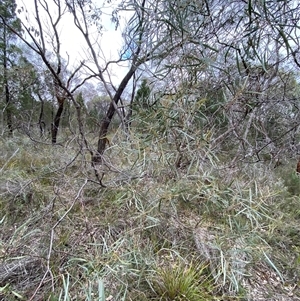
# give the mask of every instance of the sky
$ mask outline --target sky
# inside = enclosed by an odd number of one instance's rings
[[[103,30],[101,36],[98,34],[95,26],[91,26],[90,30],[93,32],[93,36],[101,45],[101,53],[98,54],[103,60],[103,66],[105,61],[114,60],[118,59],[120,51],[122,47],[122,28],[115,29],[115,25],[111,21],[111,15],[112,7],[110,6],[103,10],[102,19]],[[73,23],[73,17],[69,14],[64,15],[62,24],[60,31],[62,55],[65,59],[69,58],[70,66],[76,67],[82,59],[86,59],[86,50],[85,46],[86,44],[82,35]],[[17,16],[25,23],[36,24],[34,16],[34,0],[16,0],[17,4],[17,10],[23,7],[25,9]],[[113,75],[112,78],[113,83],[117,85],[126,73],[128,68],[127,67],[115,66],[111,71]],[[124,14],[122,17],[123,25],[126,18]],[[51,6],[51,1],[47,0],[46,2]],[[115,0],[115,5],[118,3]],[[42,9],[40,9],[41,13]]]

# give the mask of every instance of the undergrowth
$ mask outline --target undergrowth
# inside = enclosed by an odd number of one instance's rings
[[[112,138],[111,145],[106,151],[104,164],[98,167],[98,171],[103,177],[104,187],[96,183],[87,153],[82,149],[80,153],[74,141],[63,147],[37,143],[20,137],[1,141],[2,153],[0,159],[0,207],[1,211],[0,255],[0,295],[2,300],[174,300],[186,301],[203,300],[279,300],[283,295],[292,300],[299,297],[298,285],[300,254],[299,219],[300,206],[296,175],[292,175],[290,182],[263,165],[238,166],[234,169],[228,167],[204,143],[192,141],[183,150],[165,140],[154,135],[151,141],[133,133],[130,139],[126,140],[122,132],[118,130]],[[290,167],[280,167],[287,172]]]

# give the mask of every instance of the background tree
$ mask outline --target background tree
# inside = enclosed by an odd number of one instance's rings
[[[250,154],[258,154],[259,150],[270,151],[270,137],[262,127],[265,111],[281,102],[270,101],[269,92],[275,87],[274,81],[287,71],[286,64],[291,63],[297,67],[298,60],[295,46],[297,42],[295,33],[292,29],[297,23],[297,6],[293,6],[293,1],[283,1],[276,4],[269,3],[234,1],[225,6],[223,2],[216,0],[209,2],[205,1],[198,3],[193,2],[164,0],[158,1],[135,0],[123,3],[113,11],[113,19],[117,27],[121,25],[119,17],[124,12],[132,11],[132,15],[123,30],[124,46],[116,60],[107,60],[101,56],[101,38],[90,33],[96,28],[101,34],[101,15],[103,8],[92,1],[56,1],[51,8],[42,1],[34,0],[37,29],[33,32],[28,24],[24,28],[34,45],[25,40],[42,58],[53,77],[53,89],[57,102],[57,109],[52,126],[52,142],[56,143],[56,136],[66,97],[71,97],[70,92],[75,90],[71,86],[78,88],[74,80],[79,70],[84,70],[88,75],[79,86],[89,78],[96,77],[104,87],[111,100],[110,105],[101,123],[96,153],[93,159],[95,163],[101,162],[101,157],[105,149],[106,137],[111,121],[116,112],[124,125],[124,107],[122,96],[137,72],[146,74],[160,90],[161,95],[173,95],[178,102],[183,101],[193,105],[200,100],[205,100],[206,109],[201,105],[199,121],[202,125],[205,134],[205,127],[212,129],[211,140],[213,148],[220,146],[227,141],[236,141],[236,154],[233,161],[244,158]],[[82,61],[74,72],[64,77],[59,32],[59,27],[64,16],[70,12],[73,17],[74,23],[86,42],[88,63]],[[111,79],[110,68],[124,63],[128,64],[128,71],[117,86]],[[51,25],[46,31],[41,21],[40,7],[45,13]],[[260,146],[253,144],[253,133],[266,136]],[[50,48],[45,46],[47,37],[51,42],[53,56],[50,60]],[[208,88],[207,81],[212,81],[213,90],[217,89],[217,95]],[[223,126],[211,126],[215,121]],[[283,145],[276,144],[277,152]],[[209,116],[205,116],[209,111],[214,112]],[[287,128],[285,132],[294,132]],[[80,112],[80,104],[76,109]]]
[[[153,76],[158,83],[162,77],[165,83],[162,94],[173,95],[173,99],[182,100],[182,95],[189,100],[190,106],[202,99],[206,99],[206,105],[216,113],[207,117],[207,109],[200,119],[203,126],[210,120],[210,140],[213,150],[218,145],[220,151],[230,149],[235,152],[233,156],[233,162],[251,157],[255,160],[261,160],[260,154],[271,152],[274,159],[284,149],[289,153],[284,134],[281,138],[268,134],[265,127],[269,120],[268,112],[284,112],[283,107],[299,107],[295,101],[297,94],[288,96],[287,90],[282,87],[281,92],[275,90],[284,82],[288,83],[283,79],[295,75],[292,65],[297,66],[297,53],[295,45],[299,45],[294,29],[300,18],[295,15],[299,8],[293,1],[283,1],[279,3],[254,1],[249,2],[239,1],[230,2],[225,5],[222,1],[204,1],[199,3],[182,1],[162,1],[153,14],[157,21],[157,27],[169,31],[170,41],[180,42],[180,46],[161,61],[159,72],[154,71]],[[278,125],[286,134],[294,133],[299,124],[295,120],[290,123],[284,130]],[[157,18],[159,12],[163,12],[165,17]],[[207,98],[211,98],[212,103],[208,105]],[[210,86],[204,83],[211,82]]]
[[[11,29],[21,34],[21,25],[19,20],[16,15],[16,2],[13,0],[5,0],[0,2],[0,52],[1,74],[1,85],[3,93],[1,98],[5,100],[5,107],[7,127],[9,131],[9,135],[12,135],[13,131],[13,127],[12,112],[13,108],[11,98],[11,91],[9,74],[10,70],[13,66],[14,58],[12,57],[18,54],[19,49],[14,42],[16,41],[16,35]],[[6,24],[8,24],[10,28],[7,27]]]
[[[124,91],[137,70],[143,66],[149,61],[160,61],[170,53],[180,46],[180,42],[174,42],[169,40],[170,32],[163,28],[157,22],[160,15],[153,16],[152,12],[160,7],[160,2],[153,2],[144,0],[140,1],[132,1],[122,4],[115,10],[113,15],[117,26],[119,21],[117,16],[124,11],[132,11],[133,15],[124,30],[124,47],[119,58],[115,61],[106,62],[103,68],[101,60],[97,54],[99,50],[97,47],[98,43],[93,43],[93,38],[90,32],[88,20],[91,18],[97,19],[99,11],[96,7],[92,9],[90,0],[86,3],[74,0],[68,1],[68,8],[73,15],[75,24],[82,34],[88,46],[95,68],[90,70],[103,84],[107,92],[111,99],[111,103],[104,118],[101,123],[99,134],[98,144],[96,153],[93,159],[94,163],[100,163],[102,160],[102,156],[105,149],[107,139],[106,138],[111,121],[116,112],[118,112],[118,104]],[[112,64],[119,64],[125,61],[129,63],[128,71],[124,77],[120,80],[120,84],[116,87],[106,81],[110,78],[108,66]],[[157,26],[162,30],[157,32]],[[113,92],[111,92],[111,86],[113,86]],[[164,13],[161,10],[159,14]],[[125,124],[123,119],[122,123]]]
[[[19,59],[14,61],[14,65],[11,71],[11,94],[11,101],[15,122],[14,127],[25,130],[28,132],[37,124],[37,120],[38,112],[37,113],[38,102],[34,95],[38,85],[38,75],[34,66],[22,55]]]
[[[32,125],[35,119],[43,136],[43,121],[54,133],[54,116],[61,107],[57,97],[62,97],[62,109],[58,125],[67,140],[59,147],[30,140],[20,132],[10,139],[1,139],[0,171],[1,245],[3,250],[0,262],[0,299],[49,300],[80,299],[117,300],[213,300],[217,299],[274,300],[287,299],[291,301],[300,296],[299,279],[299,244],[300,180],[295,171],[296,161],[287,156],[295,156],[299,142],[299,107],[298,48],[299,6],[296,1],[153,0],[93,1],[32,0],[35,9],[32,19],[24,15],[24,34],[18,37],[38,55],[24,60],[18,55],[10,75],[20,73],[19,81],[10,77],[10,95],[14,105],[14,115],[22,125],[12,122],[34,139]],[[105,30],[107,6],[112,4],[113,25],[123,29],[123,47],[106,58]],[[84,49],[73,63],[63,51],[65,30],[70,32]],[[264,287],[260,286],[261,276],[266,274]],[[132,121],[130,131],[125,131],[128,121]],[[280,165],[281,156],[286,158],[286,164]],[[99,180],[92,180],[91,169]],[[105,149],[108,136],[112,143]],[[89,142],[99,144],[91,149]],[[136,109],[129,120],[131,109]]]
[[[135,98],[135,105],[141,108],[142,109],[148,109],[150,106],[150,97],[151,89],[148,84],[146,79],[143,79],[140,87],[137,91]]]
[[[68,62],[62,58],[61,51],[61,42],[59,33],[62,20],[67,8],[63,1],[53,1],[53,6],[41,0],[34,0],[35,16],[36,21],[34,24],[21,22],[25,33],[23,37],[6,22],[5,25],[12,31],[31,49],[38,55],[39,55],[52,77],[52,85],[53,93],[57,101],[57,110],[54,115],[51,127],[51,135],[53,144],[57,143],[57,134],[66,99],[71,99],[76,108],[77,115],[80,120],[80,105],[77,105],[76,101],[72,95],[89,77],[78,82],[77,79],[78,74],[82,66],[80,63],[77,67],[73,67],[73,71],[69,73],[67,71]],[[47,19],[48,24],[44,23],[45,19]],[[82,120],[78,123],[81,124]]]

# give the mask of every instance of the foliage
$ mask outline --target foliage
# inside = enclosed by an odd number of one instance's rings
[[[16,36],[13,32],[21,32],[21,27],[20,20],[17,18],[15,10],[16,10],[16,4],[14,0],[1,1],[0,8],[0,64],[1,68],[0,79],[0,85],[2,88],[2,96],[0,93],[1,106],[5,108],[3,110],[6,115],[6,121],[7,127],[9,131],[9,135],[12,135],[13,131],[13,108],[12,99],[13,89],[12,87],[14,82],[10,74],[14,66],[15,68],[14,61],[19,57],[20,49],[15,45]],[[9,27],[5,26],[9,24]]]
[[[6,42],[6,41],[2,39],[4,35],[3,34],[6,29],[7,31],[7,27],[5,30],[4,21],[8,22],[12,25],[14,29],[21,30],[21,26],[20,21],[17,17],[16,14],[16,1],[14,0],[3,0],[0,6],[1,24],[2,24],[1,31],[1,44],[2,48]]]
[[[89,300],[103,296],[119,300],[173,300],[174,294],[181,300],[208,300],[217,297],[233,300],[242,296],[252,299],[265,298],[268,293],[278,299],[281,294],[289,293],[298,296],[299,292],[291,287],[281,285],[279,278],[292,282],[299,269],[297,265],[298,251],[299,214],[297,197],[287,195],[281,174],[275,175],[275,169],[250,165],[234,170],[228,168],[203,145],[201,149],[195,147],[192,140],[188,142],[184,155],[189,159],[187,165],[176,166],[177,148],[158,137],[153,140],[141,138],[139,132],[128,142],[124,141],[123,132],[117,131],[111,141],[112,147],[106,151],[107,164],[98,171],[103,172],[105,188],[95,185],[91,168],[84,153],[78,155],[77,146],[73,138],[64,148],[60,146],[42,145],[20,137],[9,140],[2,140],[1,177],[2,182],[0,203],[2,215],[1,249],[4,254],[0,266],[26,266],[26,279],[19,273],[19,279],[11,282],[2,293],[8,296],[14,292],[28,299],[34,295],[37,300],[41,298],[60,300],[77,297]],[[261,272],[268,276],[265,286],[269,291],[261,290],[261,285],[255,286],[256,281],[260,282]],[[116,163],[116,154],[122,154]]]
[[[213,300],[212,291],[212,286],[210,282],[209,277],[205,275],[205,271],[207,267],[203,264],[198,264],[191,261],[188,266],[183,263],[178,263],[174,262],[172,265],[163,267],[159,269],[155,275],[153,287],[154,291],[157,296],[156,299],[159,300],[174,301],[172,300],[190,301]]]
[[[148,84],[146,79],[143,79],[140,87],[137,91],[135,98],[134,103],[136,106],[142,108],[140,109],[145,109],[149,108],[150,104],[150,96],[151,90]]]
[[[294,300],[299,298],[299,216],[299,178],[295,171],[299,145],[299,98],[297,37],[295,29],[299,20],[299,6],[293,1],[234,1],[225,6],[218,0],[207,1],[131,0],[111,8],[116,27],[122,29],[123,47],[116,58],[106,59],[102,44],[104,7],[93,1],[54,1],[50,4],[37,0],[33,18],[29,18],[30,12],[20,8],[21,20],[16,19],[14,0],[0,3],[1,34],[8,33],[19,39],[16,43],[1,44],[1,111],[6,112],[7,126],[13,135],[7,136],[4,127],[0,135],[0,225],[0,299],[49,300],[239,300]],[[63,57],[61,33],[65,18],[71,15],[78,34],[83,36],[86,49],[72,65]],[[127,69],[117,85],[112,71],[119,70]],[[128,11],[133,12],[122,26],[122,15],[128,16]],[[48,130],[52,135],[52,145],[48,140]],[[12,20],[4,19],[7,13]]]
[[[102,119],[105,117],[105,112],[107,111],[110,101],[109,97],[107,96],[101,96],[93,95],[95,96],[86,103],[87,109],[87,114],[86,123],[89,129],[93,131],[94,132],[96,132]]]

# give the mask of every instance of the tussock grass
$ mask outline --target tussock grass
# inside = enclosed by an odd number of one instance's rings
[[[236,300],[272,300],[280,300],[281,296],[287,295],[286,300],[295,300],[300,294],[295,285],[299,274],[299,196],[289,192],[286,182],[271,170],[262,165],[241,166],[235,169],[228,168],[204,142],[187,139],[187,134],[155,135],[151,138],[134,132],[127,138],[119,129],[111,138],[111,146],[105,151],[104,164],[98,168],[106,188],[96,184],[86,151],[79,152],[75,138],[63,147],[37,144],[29,140],[18,138],[0,141],[3,152],[0,159],[1,179],[0,191],[1,225],[0,295],[2,299],[17,298],[27,300]],[[10,275],[4,274],[5,266],[14,267]],[[30,276],[26,281],[22,276],[25,269]]]
[[[213,300],[214,298],[212,294],[213,288],[212,281],[207,270],[207,265],[191,261],[187,264],[178,260],[172,258],[172,262],[157,269],[156,273],[154,274],[152,288],[153,286],[154,295],[158,296],[157,300],[163,300],[170,301],[175,300],[190,301]]]

